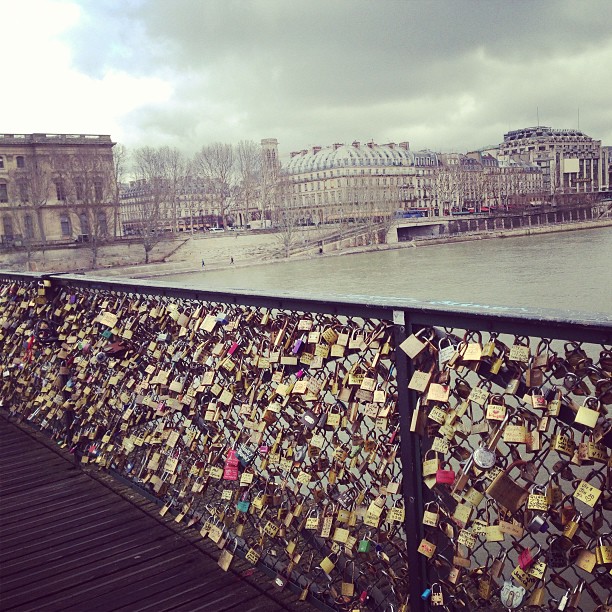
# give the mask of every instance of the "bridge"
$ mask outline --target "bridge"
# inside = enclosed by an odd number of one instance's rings
[[[610,589],[612,505],[608,465],[612,441],[606,407],[612,402],[611,318],[604,315],[359,296],[333,301],[324,296],[203,291],[166,283],[109,281],[78,276],[0,273],[0,367],[2,499],[2,608],[11,609],[292,609],[308,604],[326,610],[427,610],[442,603],[452,609],[502,609],[518,602],[547,605],[578,601],[584,610],[604,606]]]

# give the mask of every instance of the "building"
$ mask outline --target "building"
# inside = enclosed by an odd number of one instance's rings
[[[543,176],[543,188],[546,194],[596,193],[607,191],[610,184],[606,166],[605,154],[602,150],[601,141],[596,140],[576,129],[555,129],[543,126],[538,126],[511,131],[505,134],[503,143],[489,151],[503,164],[509,166],[513,163],[527,163],[535,165],[541,169]]]
[[[607,177],[605,185],[602,185],[601,191],[607,191],[608,196],[612,195],[612,146],[602,146],[602,154],[603,166],[605,169],[605,173]]]
[[[433,178],[439,162],[436,154],[429,151],[411,152],[408,142],[380,144],[370,142],[365,144],[355,141],[349,145],[337,143],[327,147],[315,146],[310,149],[292,153],[284,170],[289,182],[288,192],[284,198],[292,208],[301,211],[302,223],[315,224],[351,221],[379,220],[393,215],[396,211],[410,209],[432,214],[436,204],[432,194]]]
[[[0,134],[0,191],[1,243],[6,246],[25,246],[49,243],[98,241],[115,235],[118,222],[117,194],[112,149],[114,145],[109,135],[57,134]]]

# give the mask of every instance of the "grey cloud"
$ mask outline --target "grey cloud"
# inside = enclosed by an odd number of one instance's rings
[[[211,140],[237,141],[243,138],[278,137],[284,150],[351,139],[409,140],[420,146],[441,149],[470,148],[500,141],[504,131],[535,122],[535,108],[540,105],[542,122],[558,127],[574,127],[577,106],[583,107],[585,131],[592,124],[592,136],[612,142],[612,129],[608,110],[611,84],[603,76],[605,68],[590,65],[599,50],[603,60],[612,61],[612,37],[608,25],[612,18],[612,6],[607,0],[518,2],[453,0],[431,2],[346,0],[295,2],[284,0],[173,0],[129,0],[118,5],[112,0],[81,3],[89,21],[71,35],[78,67],[97,77],[107,68],[119,68],[135,74],[161,76],[175,83],[175,97],[164,107],[150,106],[128,116],[130,138],[145,143],[148,137],[194,149]],[[583,60],[585,69],[571,73]]]

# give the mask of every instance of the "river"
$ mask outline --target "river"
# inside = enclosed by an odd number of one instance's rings
[[[448,300],[481,304],[575,310],[612,315],[612,284],[611,279],[612,231],[608,228],[595,229],[427,246],[294,261],[284,261],[261,265],[166,276],[162,280],[184,282],[208,289],[244,289],[269,292],[277,290],[309,294],[359,295],[413,298],[428,300]]]

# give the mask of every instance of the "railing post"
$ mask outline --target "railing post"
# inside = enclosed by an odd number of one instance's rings
[[[400,435],[400,453],[402,465],[402,486],[405,510],[405,527],[407,552],[410,573],[409,586],[411,612],[421,612],[427,609],[427,604],[420,595],[427,586],[427,575],[424,557],[417,550],[423,535],[423,525],[422,521],[423,511],[422,473],[419,435],[410,431],[411,420],[416,404],[416,394],[407,389],[413,368],[406,355],[398,346],[412,333],[412,327],[404,311],[398,310],[393,313],[397,386]]]

